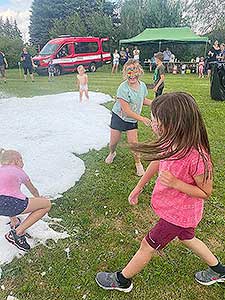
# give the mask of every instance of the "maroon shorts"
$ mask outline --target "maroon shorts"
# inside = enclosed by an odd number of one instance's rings
[[[146,236],[145,238],[149,245],[153,248],[157,250],[163,249],[168,243],[177,237],[181,240],[189,240],[195,237],[195,228],[189,227],[190,228],[185,228],[172,224],[168,222],[163,219],[160,219],[157,223],[149,232]]]

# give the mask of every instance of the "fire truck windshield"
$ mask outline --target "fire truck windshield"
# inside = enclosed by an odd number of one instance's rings
[[[57,44],[47,43],[40,52],[39,55],[41,56],[45,56],[53,54],[59,46],[59,44]]]

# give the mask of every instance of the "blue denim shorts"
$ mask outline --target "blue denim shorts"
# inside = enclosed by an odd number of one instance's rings
[[[0,196],[0,216],[7,216],[11,217],[16,216],[20,214],[27,208],[29,199],[27,198],[23,200],[24,199],[21,199],[9,196],[1,195]]]

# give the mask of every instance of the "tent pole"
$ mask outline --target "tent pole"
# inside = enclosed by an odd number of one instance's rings
[[[207,49],[207,44],[208,40],[207,42],[206,40],[205,47],[204,57],[206,57]]]

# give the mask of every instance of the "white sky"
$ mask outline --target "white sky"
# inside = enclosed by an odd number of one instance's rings
[[[8,17],[16,20],[19,28],[22,34],[23,39],[24,41],[28,41],[29,37],[29,28],[30,9],[32,1],[33,0],[0,0],[0,15],[4,18]]]

